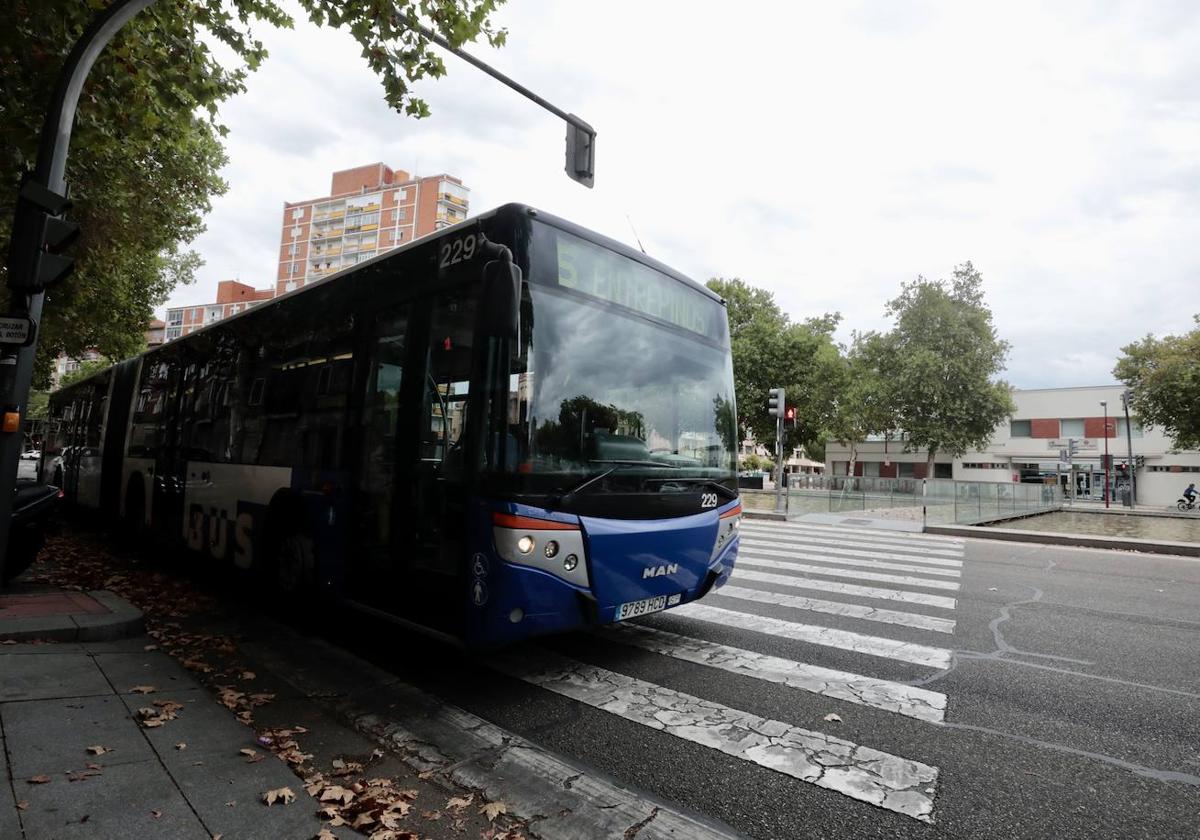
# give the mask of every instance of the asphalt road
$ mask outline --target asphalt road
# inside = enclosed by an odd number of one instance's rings
[[[694,607],[635,621],[633,627],[542,641],[478,660],[454,656],[421,643],[377,645],[368,655],[406,680],[480,717],[607,776],[757,838],[1109,838],[1200,838],[1200,560],[924,536],[860,528],[745,522],[741,559],[730,586]]]

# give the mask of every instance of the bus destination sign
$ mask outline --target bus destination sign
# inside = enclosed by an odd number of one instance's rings
[[[617,304],[699,334],[719,340],[723,338],[718,319],[721,310],[713,301],[673,278],[619,254],[562,231],[557,231],[558,284],[562,286]]]

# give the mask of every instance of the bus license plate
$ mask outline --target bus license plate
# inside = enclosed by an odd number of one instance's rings
[[[616,612],[615,620],[618,621],[636,617],[664,610],[668,601],[666,596],[657,596],[651,598],[625,603],[619,606]]]

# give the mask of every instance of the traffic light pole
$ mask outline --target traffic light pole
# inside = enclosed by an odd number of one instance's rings
[[[1131,429],[1129,406],[1129,400],[1130,392],[1127,390],[1122,393],[1122,400],[1125,414],[1128,460],[1128,466],[1130,486],[1130,507],[1133,508],[1136,504],[1136,464],[1132,450]]]
[[[776,431],[776,486],[775,513],[784,513],[782,492],[784,479],[783,468],[783,416],[777,416]]]
[[[5,417],[0,435],[0,475],[5,483],[0,488],[0,583],[3,579],[10,534],[13,494],[23,440],[22,423],[28,402],[37,343],[36,329],[42,313],[44,294],[37,277],[40,270],[38,254],[43,249],[42,226],[33,223],[35,214],[59,215],[66,202],[65,167],[78,101],[85,81],[97,58],[115,34],[138,13],[156,0],[116,0],[92,21],[70,52],[59,75],[42,128],[35,171],[22,187],[13,223],[9,265],[10,317],[30,320],[31,338],[24,346],[6,345],[0,351],[0,403]],[[58,200],[60,213],[52,205]]]

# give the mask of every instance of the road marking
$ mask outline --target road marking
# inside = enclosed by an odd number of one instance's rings
[[[897,534],[893,536],[881,532],[838,526],[823,527],[790,523],[768,523],[744,519],[740,526],[776,532],[808,535],[814,538],[820,537],[859,540],[891,545],[901,548],[941,552],[962,551],[965,543],[958,539],[950,539],[918,534]]]
[[[713,596],[726,597],[871,621],[893,624],[944,633],[953,633],[956,622],[950,619],[920,614],[803,597],[737,586],[731,583],[713,592]]]
[[[846,595],[919,604],[953,610],[956,606],[956,598],[909,591],[867,586],[763,572],[746,569],[739,563],[733,570],[732,579],[740,581],[748,580],[781,585],[795,588],[834,592]]]
[[[765,542],[775,546],[805,548],[812,550],[832,550],[845,555],[946,567],[961,567],[963,563],[961,554],[952,554],[940,553],[935,557],[926,552],[917,553],[897,553],[894,546],[872,545],[830,538],[826,539],[793,538],[789,535],[779,536],[766,532],[750,529],[739,529],[743,539]]]
[[[938,776],[937,768],[827,735],[756,715],[547,652],[531,663],[528,654],[507,654],[492,661],[499,670],[521,680],[636,723],[813,784],[925,822],[932,822],[933,792]]]
[[[954,581],[938,580],[902,575],[870,572],[857,569],[843,569],[830,566],[823,566],[777,560],[758,556],[758,552],[738,552],[737,567],[748,565],[776,570],[868,581],[951,591],[960,590],[960,584]]]
[[[893,571],[913,571],[920,575],[939,575],[943,577],[962,577],[962,569],[943,569],[939,566],[919,565],[908,563],[889,563],[884,560],[865,560],[854,557],[841,557],[839,553],[819,554],[802,551],[782,550],[769,546],[778,545],[758,540],[749,540],[744,537],[738,541],[738,558],[747,553],[760,554],[765,557],[783,557],[804,560],[814,560],[819,563],[836,563],[846,566],[857,566],[861,569],[889,569]]]
[[[600,636],[674,658],[721,670],[915,718],[929,722],[940,723],[945,719],[946,695],[918,687],[817,666],[707,641],[645,626],[630,624],[615,624]]]
[[[951,650],[837,629],[791,622],[771,617],[749,614],[694,602],[674,608],[669,614],[824,646],[941,669],[949,667],[952,659]]]

